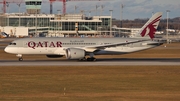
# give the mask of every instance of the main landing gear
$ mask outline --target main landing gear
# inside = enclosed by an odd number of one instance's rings
[[[85,57],[79,60],[82,61],[96,61],[96,58],[94,58],[94,54],[92,53],[88,54],[91,56],[87,58]]]
[[[96,61],[96,58],[94,58],[94,54],[92,53],[89,54],[90,57],[88,59],[87,57],[87,61]]]
[[[78,60],[83,61],[96,61],[96,58],[92,57],[86,58],[85,57],[81,59]]]
[[[87,61],[96,61],[96,58],[92,57],[88,58],[87,57]]]
[[[23,61],[22,54],[17,54],[16,57],[20,58],[17,60],[22,61]]]

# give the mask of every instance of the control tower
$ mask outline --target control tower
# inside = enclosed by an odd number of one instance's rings
[[[25,0],[26,8],[27,13],[32,14],[39,14],[41,11],[41,6],[42,0]]]

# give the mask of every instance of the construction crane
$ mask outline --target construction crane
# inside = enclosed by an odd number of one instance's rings
[[[0,4],[3,4],[3,9],[2,7],[3,13],[6,13],[6,5],[8,8],[9,4],[10,3],[19,3],[16,5],[20,6],[20,4],[24,1],[22,0],[2,0],[4,1],[0,1]]]
[[[63,14],[66,14],[66,2],[69,1],[111,1],[109,0],[49,0],[50,4],[50,13],[51,15],[53,11],[53,7],[52,3],[56,1],[60,1],[63,2]],[[3,13],[6,13],[6,6],[8,6],[10,2],[11,3],[24,3],[24,0],[1,0],[0,3],[3,4]],[[42,2],[45,2],[45,1],[42,0]],[[46,3],[47,3],[48,2],[46,2]]]
[[[12,3],[16,3],[19,7],[20,8],[21,3],[25,3],[25,0],[0,0],[0,4],[3,4],[3,9],[2,7],[3,13],[6,13],[6,7],[9,7],[9,4]],[[42,0],[42,3],[49,3],[49,1]]]
[[[6,2],[7,4],[6,0],[4,0],[0,2],[1,3],[3,4],[3,13],[7,12],[6,11]]]
[[[50,2],[50,13],[51,15],[53,11],[53,7],[52,3],[56,1],[60,1],[63,2],[63,14],[66,14],[66,2],[69,1],[112,1],[110,0],[49,0]]]

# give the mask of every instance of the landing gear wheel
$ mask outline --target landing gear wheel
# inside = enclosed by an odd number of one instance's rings
[[[20,59],[19,57],[19,61],[23,61],[23,60],[22,56]]]
[[[79,59],[79,61],[86,61],[86,60],[85,56],[84,58]]]
[[[22,61],[23,61],[22,54],[17,54],[16,57],[20,58],[17,60]]]
[[[96,58],[94,58],[93,61],[96,61]]]
[[[93,58],[87,58],[87,61],[96,61],[96,58],[92,57]]]

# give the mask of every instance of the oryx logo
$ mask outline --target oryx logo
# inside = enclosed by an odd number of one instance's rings
[[[155,31],[156,33],[156,28],[158,24],[155,24],[159,21],[160,21],[161,16],[160,16],[154,20],[145,27],[141,33],[141,36],[144,37],[145,35],[149,35],[152,40],[154,37]]]

